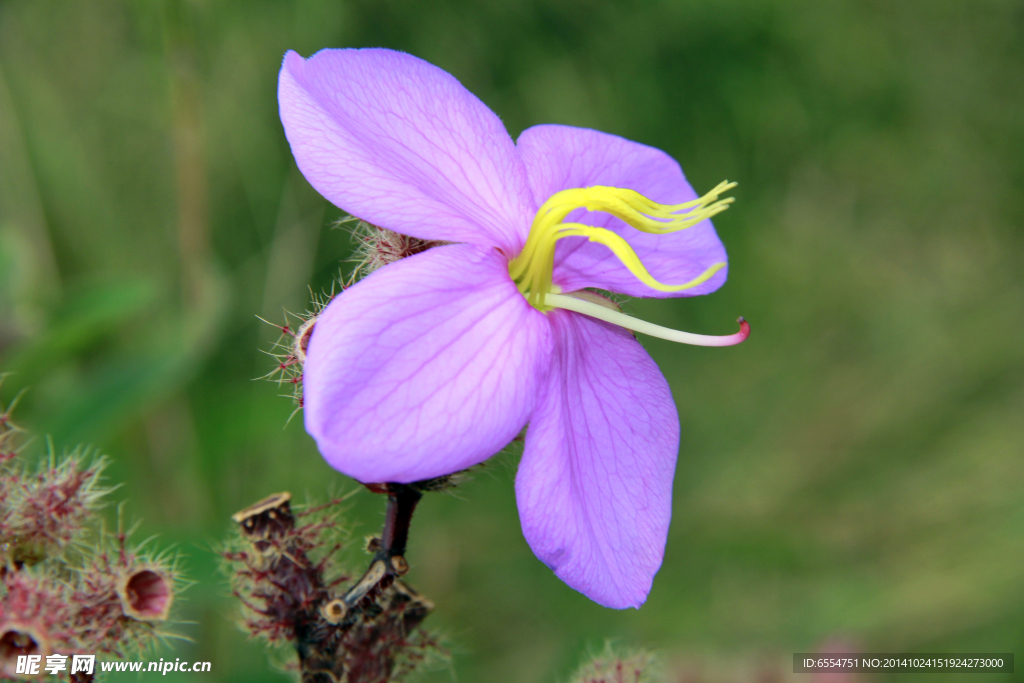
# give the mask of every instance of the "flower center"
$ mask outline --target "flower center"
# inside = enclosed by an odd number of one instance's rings
[[[740,317],[741,332],[725,337],[711,337],[681,332],[653,325],[572,295],[563,295],[552,280],[556,243],[564,237],[585,237],[607,247],[634,276],[653,289],[665,292],[679,292],[698,286],[726,266],[725,262],[714,263],[690,282],[675,284],[662,283],[652,276],[627,241],[611,230],[578,223],[564,223],[565,218],[576,209],[609,213],[636,229],[649,234],[664,235],[687,229],[727,209],[733,198],[718,199],[721,194],[735,187],[736,183],[722,182],[707,194],[693,201],[672,205],[659,204],[632,190],[605,186],[568,189],[556,193],[541,206],[534,219],[523,251],[509,263],[509,272],[519,290],[532,306],[543,312],[556,308],[563,308],[594,317],[637,331],[683,343],[711,346],[725,346],[742,342],[749,335],[749,325]]]

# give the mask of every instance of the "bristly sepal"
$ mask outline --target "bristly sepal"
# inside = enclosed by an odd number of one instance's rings
[[[351,260],[354,264],[347,276],[339,277],[335,284],[336,288],[343,291],[380,268],[401,259],[421,253],[433,247],[442,246],[448,242],[424,240],[379,227],[351,215],[336,222],[335,227],[349,229],[357,245],[356,250]],[[281,335],[268,353],[276,360],[277,366],[263,377],[282,385],[291,386],[291,396],[296,406],[293,416],[304,407],[302,381],[306,350],[318,317],[335,296],[334,287],[331,292],[313,297],[309,309],[301,314],[286,312],[284,324],[280,325],[269,323],[281,331]]]

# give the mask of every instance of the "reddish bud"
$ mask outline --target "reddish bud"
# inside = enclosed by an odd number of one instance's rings
[[[18,655],[91,652],[117,655],[144,651],[163,635],[151,622],[167,620],[176,582],[177,564],[165,555],[139,555],[139,549],[130,547],[119,520],[117,534],[106,531],[97,512],[110,489],[100,485],[100,474],[106,461],[79,451],[60,459],[51,452],[36,469],[17,464],[0,469],[0,680],[16,674]],[[15,433],[7,410],[0,407],[0,465],[7,459]],[[77,548],[70,556],[67,547]]]
[[[19,655],[48,655],[56,651],[62,652],[74,650],[74,637],[67,627],[69,608],[67,597],[60,583],[47,576],[8,571],[2,580],[3,595],[0,599],[0,679],[5,676],[21,678],[16,672],[17,659]]]
[[[599,655],[591,657],[578,671],[572,679],[572,683],[647,683],[656,679],[657,671],[656,658],[647,651],[619,653],[610,645],[606,645],[605,650]]]

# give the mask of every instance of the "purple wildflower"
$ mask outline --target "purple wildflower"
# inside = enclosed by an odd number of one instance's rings
[[[362,482],[414,482],[473,467],[500,450],[530,423],[515,485],[523,532],[532,549],[564,582],[605,606],[620,608],[642,605],[661,564],[670,520],[672,482],[679,441],[678,416],[668,384],[653,360],[625,327],[690,343],[722,346],[743,341],[749,328],[729,337],[706,337],[668,330],[625,316],[609,301],[584,288],[651,297],[705,294],[726,280],[726,254],[708,218],[727,207],[726,183],[698,199],[676,162],[662,151],[597,131],[556,125],[533,126],[513,142],[498,117],[448,73],[408,54],[381,49],[323,50],[307,60],[289,51],[279,78],[280,114],[297,164],[309,182],[332,203],[364,221],[423,240],[450,242],[383,267],[336,297],[317,320],[304,365],[305,425],[330,465]]]

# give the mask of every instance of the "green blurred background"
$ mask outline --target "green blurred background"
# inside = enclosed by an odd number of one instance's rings
[[[278,321],[329,285],[352,250],[347,233],[328,227],[343,214],[311,190],[294,165],[277,116],[276,78],[285,49],[308,55],[323,47],[384,46],[408,51],[449,70],[501,116],[512,134],[544,121],[593,127],[662,148],[679,160],[699,192],[726,178],[739,181],[734,207],[715,221],[731,256],[730,281],[711,297],[632,304],[643,318],[695,332],[730,333],[740,313],[754,325],[750,342],[733,349],[692,348],[644,339],[672,385],[683,423],[674,517],[664,565],[642,610],[607,611],[564,586],[532,555],[519,530],[513,492],[515,456],[505,454],[452,496],[429,495],[414,521],[410,581],[439,604],[428,622],[448,635],[458,680],[503,683],[565,680],[584,652],[608,639],[661,650],[674,680],[768,680],[790,666],[791,653],[839,643],[866,651],[1024,651],[1024,197],[1024,4],[1016,0],[667,0],[599,2],[577,0],[27,1],[1,0],[0,5],[0,368],[14,373],[0,388],[0,400],[31,386],[18,416],[37,435],[52,435],[58,450],[89,442],[110,455],[130,514],[186,554],[191,587],[178,606],[189,638],[169,656],[212,661],[214,673],[179,680],[280,681],[257,644],[247,643],[211,549],[229,530],[231,512],[282,488],[319,498],[354,486],[324,464],[277,386],[252,380],[270,371],[275,330],[254,317]],[[351,499],[357,538],[380,527],[383,500],[364,492]]]

